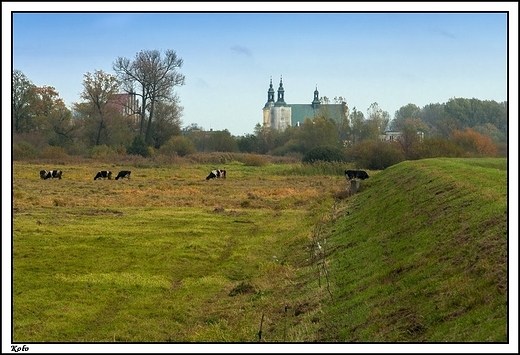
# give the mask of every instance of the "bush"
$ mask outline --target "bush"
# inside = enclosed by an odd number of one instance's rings
[[[357,167],[362,168],[366,168],[372,170],[381,170],[405,160],[405,156],[400,144],[397,142],[363,141],[358,143],[351,148],[348,153],[352,156]]]
[[[131,155],[139,155],[144,157],[148,157],[150,154],[150,152],[147,147],[145,142],[142,137],[138,136],[136,136],[129,147],[127,147],[127,153]]]
[[[55,146],[49,146],[45,148],[44,148],[41,154],[41,158],[50,159],[62,159],[68,156],[66,152],[63,148]]]
[[[319,146],[309,150],[302,159],[302,163],[310,163],[318,161],[335,162],[346,162],[346,155],[341,149],[333,147],[323,146]]]
[[[268,164],[268,161],[266,157],[262,155],[256,154],[244,154],[240,160],[247,166],[264,166]]]
[[[27,142],[23,141],[20,142],[13,145],[13,150],[12,152],[13,160],[19,160],[35,158],[37,154],[35,147],[31,144]]]
[[[115,153],[111,148],[104,144],[92,147],[89,152],[89,156],[96,159],[98,158],[102,158],[107,157]]]
[[[196,152],[195,146],[192,141],[187,138],[183,136],[174,136],[167,141],[164,145],[159,148],[158,153],[163,155],[172,156],[177,155],[182,157]]]

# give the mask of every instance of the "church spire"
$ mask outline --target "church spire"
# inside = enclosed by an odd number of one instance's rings
[[[268,97],[267,101],[264,106],[264,109],[267,109],[274,106],[275,102],[274,101],[274,90],[272,82],[272,76],[270,79],[270,85],[268,91]]]
[[[312,102],[312,104],[313,108],[317,108],[320,105],[319,94],[317,87],[317,85],[316,84],[316,88],[314,92],[314,98]]]
[[[272,82],[272,76],[270,79],[270,85],[268,91],[268,98],[267,102],[274,102],[274,90]]]
[[[278,98],[276,104],[279,106],[283,105],[284,107],[286,104],[284,100],[284,91],[285,91],[283,87],[282,76],[280,78],[280,82],[278,90]]]

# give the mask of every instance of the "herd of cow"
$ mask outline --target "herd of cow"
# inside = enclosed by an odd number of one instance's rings
[[[355,179],[359,179],[363,180],[369,178],[369,175],[365,171],[361,170],[345,170],[345,178],[349,180]],[[60,170],[40,170],[40,178],[44,180],[51,178],[53,179],[55,178],[62,179],[63,172]],[[208,180],[218,178],[226,178],[226,170],[220,169],[215,169],[217,170],[212,170],[206,178]],[[98,171],[93,180],[104,179],[112,180],[112,172],[107,170],[101,170],[103,171]],[[115,179],[116,180],[124,178],[130,179],[131,171],[129,170],[123,170],[118,173]]]
[[[62,179],[63,174],[62,170],[49,170],[51,171],[44,170],[40,170],[40,179],[46,180],[50,178],[54,179],[55,178]],[[105,178],[110,180],[112,177],[112,172],[103,170],[104,171],[98,171],[93,180],[99,180],[97,179]],[[127,170],[122,170],[124,171],[119,171],[118,175],[116,176],[115,181],[121,178],[125,178],[130,179],[131,171]]]
[[[40,179],[46,180],[50,178],[52,179],[56,178],[61,179],[63,174],[62,170],[54,170],[40,170]],[[226,170],[220,169],[215,169],[217,170],[212,170],[206,178],[208,180],[218,178],[226,178]],[[107,170],[101,170],[96,173],[94,180],[102,179],[106,179],[111,180],[112,178],[112,172]],[[124,178],[130,179],[131,171],[129,170],[121,170],[114,179],[116,180]]]

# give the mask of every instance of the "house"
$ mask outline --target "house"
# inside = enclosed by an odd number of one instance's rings
[[[384,133],[380,135],[380,140],[383,141],[397,141],[401,139],[402,139],[402,132],[400,131],[385,131]]]
[[[395,131],[389,130],[380,135],[380,141],[399,141],[403,139],[403,133],[400,131]],[[419,136],[419,140],[422,142],[424,138],[424,132],[421,131],[417,131],[417,135]]]

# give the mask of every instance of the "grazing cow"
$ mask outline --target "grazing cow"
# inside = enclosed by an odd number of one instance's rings
[[[119,171],[118,175],[116,176],[115,180],[118,180],[120,178],[125,178],[130,179],[130,177],[131,171],[123,170],[124,171]]]
[[[94,178],[94,180],[100,179],[103,178],[108,178],[110,180],[112,176],[112,172],[110,171],[99,171]]]
[[[361,170],[345,170],[345,177],[349,180],[351,180],[357,178],[363,180],[369,178],[369,176],[365,171]]]
[[[55,178],[62,179],[62,171],[60,170],[52,170],[48,171],[44,170],[41,170],[40,173],[40,178],[46,180],[44,179]]]
[[[226,178],[226,170],[218,169],[214,170],[212,170],[206,178],[206,180],[208,180],[218,178]]]

